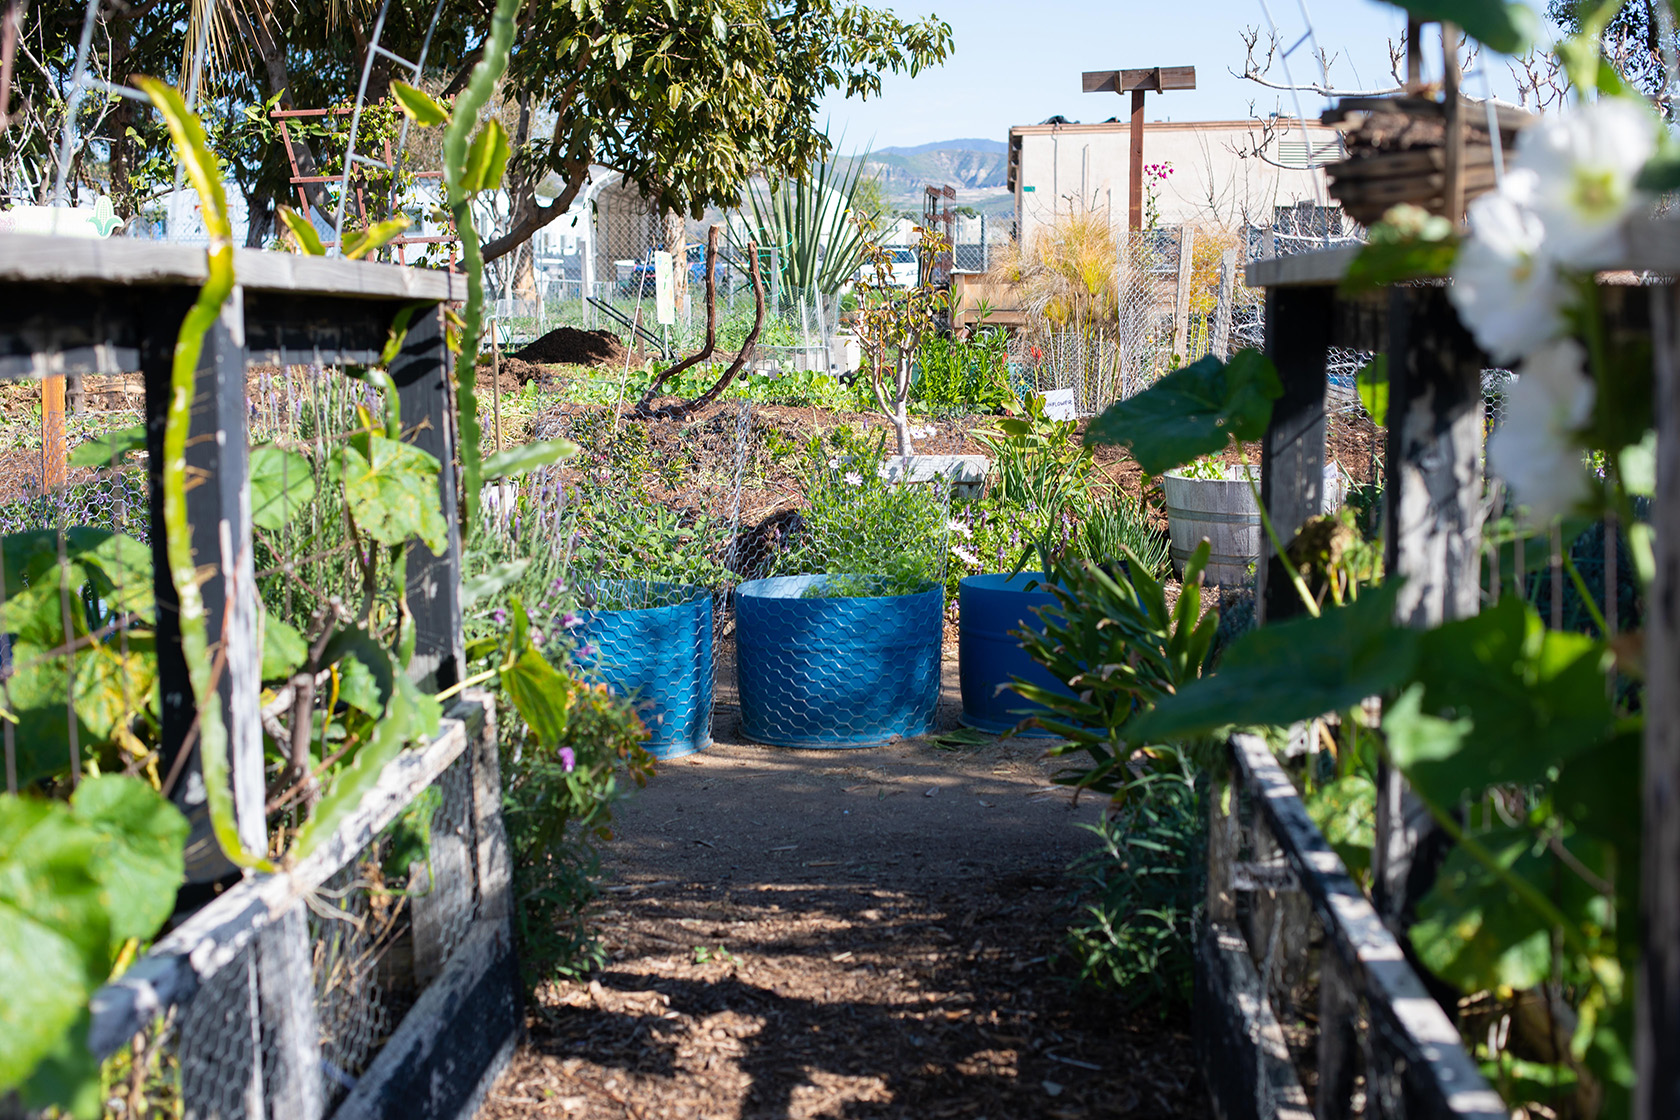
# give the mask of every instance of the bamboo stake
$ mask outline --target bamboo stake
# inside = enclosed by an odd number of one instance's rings
[[[65,485],[67,476],[67,450],[65,426],[65,406],[66,380],[63,374],[48,375],[42,380],[41,397],[42,464],[42,493],[54,493]]]

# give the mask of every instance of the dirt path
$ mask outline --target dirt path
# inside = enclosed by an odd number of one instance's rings
[[[950,751],[920,740],[861,752],[789,752],[740,743],[736,710],[719,707],[718,745],[705,754],[666,764],[648,788],[622,807],[599,918],[613,959],[592,981],[552,986],[531,1013],[531,1037],[487,1100],[483,1116],[752,1120],[802,1120],[807,1117],[1003,1120],[1028,1117],[1203,1116],[1208,1111],[1182,1021],[1079,992],[1054,961],[1067,920],[1065,867],[1092,839],[1076,825],[1096,819],[1094,801],[1071,806],[1065,792],[1049,786],[1042,749],[1020,742]],[[949,686],[944,722],[954,723]]]

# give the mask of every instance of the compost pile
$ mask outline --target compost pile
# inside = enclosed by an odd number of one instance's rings
[[[627,356],[624,347],[614,335],[604,330],[585,330],[568,326],[563,326],[549,332],[509,355],[512,358],[536,364],[567,364],[589,366],[623,362]]]

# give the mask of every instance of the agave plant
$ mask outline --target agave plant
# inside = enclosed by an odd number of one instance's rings
[[[745,198],[751,211],[752,230],[747,238],[761,245],[778,247],[782,284],[790,291],[813,292],[825,297],[835,296],[865,262],[865,243],[883,236],[853,221],[854,202],[867,153],[844,160],[837,158],[813,165],[798,179],[771,182],[767,186],[749,185]]]

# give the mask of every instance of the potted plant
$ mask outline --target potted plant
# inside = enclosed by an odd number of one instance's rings
[[[1210,541],[1211,551],[1205,575],[1210,582],[1222,585],[1242,584],[1247,578],[1249,569],[1260,557],[1261,522],[1255,492],[1259,475],[1254,468],[1231,467],[1210,456],[1204,456],[1181,468],[1168,471],[1161,478],[1167,512],[1171,554],[1175,569],[1182,574],[1189,558],[1203,539]]]
[[[711,746],[714,677],[712,591],[704,585],[614,579],[585,589],[585,595],[595,606],[562,616],[577,643],[575,658],[580,669],[596,674],[617,694],[631,698],[650,736],[642,747],[656,759],[678,758]]]
[[[830,457],[817,440],[810,444],[806,507],[798,532],[775,562],[776,575],[743,583],[736,591],[737,663],[743,735],[776,746],[821,749],[866,747],[930,732],[939,696],[944,597],[942,569],[949,501],[939,486],[890,481],[885,475],[883,442],[840,449],[851,453]]]

